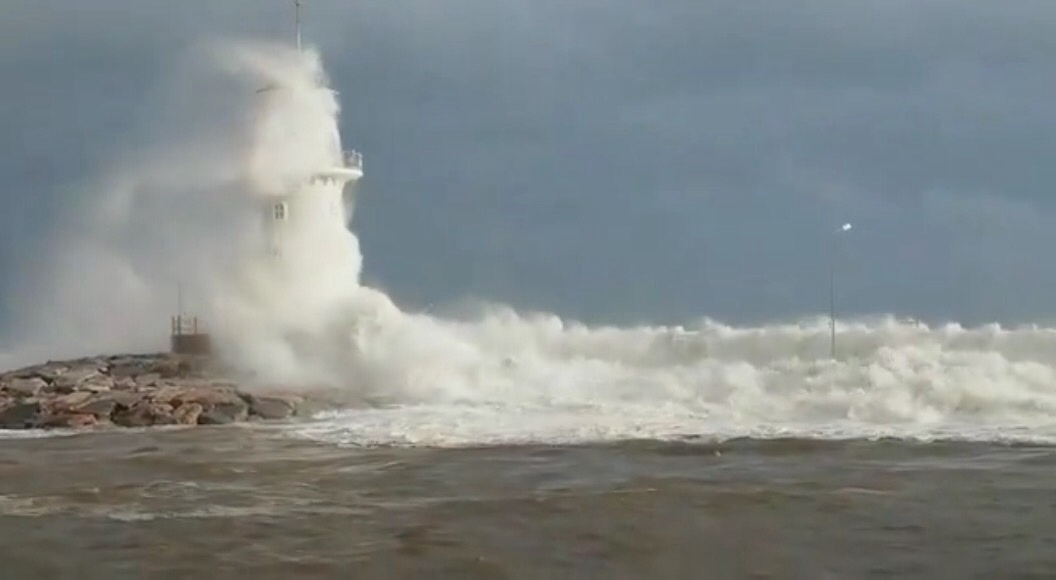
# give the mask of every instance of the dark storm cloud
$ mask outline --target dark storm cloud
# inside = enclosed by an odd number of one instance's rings
[[[1045,317],[1056,309],[1054,269],[1039,258],[1056,239],[1050,190],[1056,171],[1047,158],[1056,143],[1055,3],[1046,2],[864,0],[597,2],[486,0],[305,1],[305,34],[321,48],[342,101],[345,139],[368,154],[368,176],[356,221],[366,256],[366,276],[409,304],[440,302],[471,294],[583,317],[616,320],[671,320],[704,313],[732,320],[756,320],[824,310],[827,230],[840,218],[857,225],[841,246],[841,302],[845,309],[979,320]],[[11,156],[1,162],[11,209],[0,218],[9,261],[23,260],[26,243],[52,216],[72,180],[88,176],[134,123],[130,113],[157,84],[171,56],[197,38],[218,34],[290,35],[290,6],[281,0],[210,2],[25,0],[6,4],[0,22],[0,70],[8,86],[0,111]]]

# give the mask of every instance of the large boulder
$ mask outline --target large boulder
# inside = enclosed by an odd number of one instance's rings
[[[179,404],[191,402],[196,402],[205,406],[218,406],[223,405],[240,406],[247,407],[247,402],[232,389],[224,388],[200,387],[185,388],[172,397],[172,402]]]
[[[249,411],[251,416],[258,417],[265,420],[281,420],[286,419],[295,415],[298,407],[302,401],[301,397],[291,396],[269,395],[254,395],[250,394],[246,396],[249,402]]]
[[[92,399],[93,394],[89,392],[73,392],[71,393],[59,396],[45,403],[45,405],[51,413],[56,413],[67,412],[82,405]]]
[[[140,374],[135,376],[134,381],[135,385],[140,388],[152,387],[157,385],[161,379],[161,374],[154,372]]]
[[[96,416],[90,414],[68,413],[62,413],[54,415],[46,415],[39,419],[35,426],[41,428],[77,429],[95,426],[99,422]]]
[[[17,403],[6,408],[0,411],[0,428],[7,429],[25,429],[32,428],[36,426],[37,419],[41,411],[41,406],[39,402],[31,402],[29,403]]]
[[[124,427],[147,427],[157,425],[171,425],[176,424],[176,420],[173,416],[174,409],[171,405],[163,403],[154,403],[146,400],[142,400],[129,409],[122,409],[115,412],[112,419],[115,424]]]
[[[48,387],[48,383],[43,379],[39,377],[32,377],[30,378],[13,378],[4,386],[5,390],[18,396],[23,397],[34,397],[41,393],[44,389]]]
[[[108,358],[106,362],[109,374],[114,377],[133,377],[146,374],[150,372],[157,357],[127,356],[117,356]]]
[[[225,425],[234,423],[238,421],[245,420],[245,415],[240,417],[234,413],[230,413],[231,409],[216,408],[212,408],[203,411],[198,418],[198,425]]]
[[[195,425],[199,423],[202,414],[204,410],[201,404],[195,403],[188,403],[178,406],[173,412],[173,417],[178,425]]]
[[[69,365],[65,363],[57,362],[47,362],[47,363],[26,368],[15,372],[13,375],[19,378],[31,378],[38,377],[50,382],[54,381],[57,377],[68,371]]]
[[[71,369],[66,372],[61,374],[54,379],[53,385],[56,390],[68,392],[78,389],[81,385],[92,379],[100,378],[101,374],[98,368],[94,366],[85,366]]]
[[[94,394],[84,402],[73,409],[76,413],[90,414],[100,417],[111,417],[117,411],[124,411],[132,408],[145,398],[145,393],[125,391],[114,391]]]

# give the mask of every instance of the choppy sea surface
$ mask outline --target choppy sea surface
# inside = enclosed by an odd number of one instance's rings
[[[688,437],[668,441],[630,440],[591,444],[433,447],[341,444],[304,436],[312,426],[246,425],[0,438],[0,557],[6,578],[857,578],[989,578],[1056,577],[1056,447],[1041,444],[894,440],[733,439],[718,441]]]

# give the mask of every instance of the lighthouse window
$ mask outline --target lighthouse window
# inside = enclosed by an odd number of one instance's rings
[[[286,220],[286,203],[279,203],[274,206],[274,220]]]

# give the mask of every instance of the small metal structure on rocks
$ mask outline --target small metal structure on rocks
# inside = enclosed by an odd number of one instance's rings
[[[196,316],[189,316],[185,314],[183,299],[183,288],[181,283],[177,289],[177,314],[171,317],[170,340],[170,349],[173,354],[188,355],[207,355],[211,353],[212,347],[210,337]]]
[[[177,315],[171,318],[171,329],[170,346],[173,354],[194,355],[208,355],[211,351],[211,340],[209,334],[199,327],[198,317]]]

